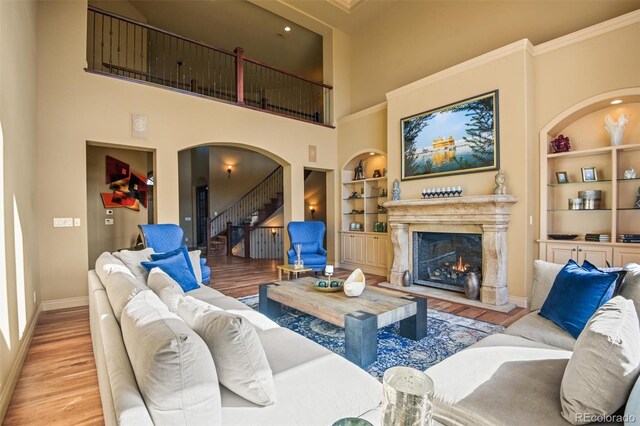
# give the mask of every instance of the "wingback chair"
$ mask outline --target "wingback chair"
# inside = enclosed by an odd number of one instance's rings
[[[288,257],[288,264],[294,264],[296,257],[295,244],[301,244],[301,257],[305,267],[311,268],[315,271],[324,271],[327,259],[327,251],[322,247],[326,228],[325,223],[318,221],[305,221],[303,222],[290,222],[287,227],[288,232],[291,244],[291,248],[287,251]]]
[[[141,234],[144,247],[150,247],[156,252],[161,253],[171,251],[178,248],[182,245],[184,233],[182,228],[175,224],[152,224],[150,225],[138,225]],[[207,259],[201,258],[200,260],[202,275],[202,280],[204,284],[209,284],[211,273],[210,267],[205,265]]]

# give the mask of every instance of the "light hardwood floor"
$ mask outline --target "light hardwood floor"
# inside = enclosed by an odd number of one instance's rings
[[[42,313],[37,324],[35,335],[4,421],[2,425],[47,425],[51,424],[74,425],[103,425],[103,420],[90,335],[88,306]],[[258,284],[277,280],[276,260],[248,260],[232,257],[213,257],[208,260],[212,270],[212,287],[232,297],[240,297],[258,293]],[[468,317],[507,326],[528,312],[518,308],[506,314],[429,298],[428,307]],[[386,278],[366,274],[367,283],[376,285]],[[337,268],[335,277],[346,278],[351,271]]]

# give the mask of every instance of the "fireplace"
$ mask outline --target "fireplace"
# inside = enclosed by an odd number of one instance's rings
[[[430,232],[413,232],[412,238],[413,246],[413,278],[414,284],[423,285],[461,292],[464,292],[464,281],[469,272],[477,273],[480,282],[482,277],[482,234]]]

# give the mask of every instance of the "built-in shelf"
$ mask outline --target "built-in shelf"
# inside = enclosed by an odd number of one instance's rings
[[[353,184],[367,182],[371,182],[385,180],[387,179],[386,175],[385,177],[374,178],[370,178],[362,179],[357,180],[343,181],[343,184]]]
[[[608,154],[613,152],[622,151],[636,150],[640,149],[640,144],[624,144],[626,145],[600,147],[591,149],[570,151],[569,152],[555,153],[548,153],[546,158],[550,159],[568,157],[575,157],[588,156]]]
[[[617,180],[618,183],[622,183],[629,182],[639,181],[640,179],[640,178],[636,178],[628,179],[621,178]]]
[[[344,215],[362,215],[365,213],[344,213]]]
[[[366,198],[362,197],[356,198],[351,197],[353,198],[343,198],[344,201],[363,200]]]
[[[603,183],[609,183],[613,181],[611,180],[597,180],[599,181],[578,182],[557,183],[552,183],[547,185],[550,187],[560,187],[576,185],[589,185]]]
[[[549,209],[546,211],[551,212],[597,212],[610,211],[613,209]]]
[[[635,208],[631,207],[632,208],[617,208],[618,211],[640,211],[640,209],[639,208]]]

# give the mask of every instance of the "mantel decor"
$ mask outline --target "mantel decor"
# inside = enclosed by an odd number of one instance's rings
[[[425,112],[401,119],[402,163],[402,180],[408,180],[495,170],[499,168],[498,90],[480,95]]]

